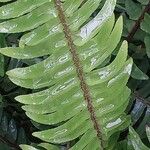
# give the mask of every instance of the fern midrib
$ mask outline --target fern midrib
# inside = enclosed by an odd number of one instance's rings
[[[71,31],[68,24],[67,25],[66,17],[64,13],[62,5],[61,0],[54,0],[55,6],[57,10],[59,19],[60,19],[60,23],[61,23],[63,27],[63,31],[68,44],[68,46],[70,50],[72,57],[73,62],[76,69],[77,75],[79,79],[80,83],[80,86],[83,93],[84,98],[87,104],[87,108],[90,114],[91,121],[93,122],[94,129],[96,130],[97,136],[100,142],[100,146],[103,150],[104,148],[102,132],[102,129],[100,125],[97,120],[95,110],[94,112],[94,107],[92,103],[92,99],[89,88],[86,82],[84,75],[83,67],[80,62],[79,55],[78,57],[77,49],[74,43],[71,35]]]

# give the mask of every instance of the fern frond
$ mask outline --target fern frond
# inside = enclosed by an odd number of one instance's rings
[[[115,60],[109,65],[102,68],[98,68],[112,53],[116,48],[120,42],[123,24],[122,16],[115,22],[115,18],[113,12],[117,0],[107,0],[101,10],[94,18],[90,18],[91,14],[98,8],[101,0],[87,0],[84,4],[79,0],[64,0],[62,4],[59,0],[46,1],[35,0],[34,3],[30,0],[23,0],[24,4],[20,3],[23,1],[18,0],[0,8],[0,12],[12,10],[12,12],[4,15],[1,12],[0,17],[7,20],[0,23],[0,32],[9,33],[27,32],[20,40],[19,47],[8,47],[0,49],[0,53],[18,59],[29,59],[39,57],[47,56],[47,58],[39,63],[25,68],[17,68],[7,72],[11,81],[20,86],[32,89],[39,89],[39,92],[16,97],[16,100],[24,104],[23,108],[31,119],[39,123],[49,125],[58,125],[55,128],[33,133],[33,135],[47,142],[58,144],[67,142],[78,138],[80,140],[70,150],[80,150],[85,149],[94,150],[108,148],[110,141],[117,140],[115,136],[118,132],[123,130],[129,126],[131,118],[124,113],[129,101],[130,91],[126,85],[132,69],[132,59],[127,59],[127,50],[128,46],[126,41],[123,41]],[[42,88],[46,88],[44,91]]]

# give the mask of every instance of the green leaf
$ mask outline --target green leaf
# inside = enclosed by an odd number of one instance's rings
[[[147,106],[147,111],[145,113],[145,117],[144,115],[143,119],[137,129],[137,131],[140,137],[142,138],[146,137],[145,132],[145,127],[150,121],[150,108],[148,107]],[[144,129],[144,130],[143,131],[143,129]]]
[[[0,124],[2,119],[3,113],[2,100],[2,96],[0,94]]]
[[[92,1],[88,0],[82,5],[81,0],[65,1],[61,4],[66,18],[68,28],[66,32],[72,36],[68,39],[65,31],[62,27],[66,24],[62,22],[60,15],[53,1],[47,1],[41,4],[38,0],[33,3],[28,0],[26,0],[26,4],[33,6],[27,10],[27,5],[22,5],[20,1],[13,2],[8,5],[1,7],[1,11],[7,10],[14,8],[12,13],[5,16],[5,20],[0,24],[0,32],[7,33],[11,33],[26,32],[21,38],[18,47],[6,47],[0,49],[0,53],[13,58],[22,59],[34,59],[38,57],[47,58],[37,63],[24,67],[18,67],[7,72],[9,79],[14,83],[19,86],[31,89],[36,89],[39,91],[29,94],[17,96],[15,99],[22,103],[27,116],[35,122],[49,126],[49,128],[44,130],[32,133],[34,136],[39,138],[44,141],[55,144],[63,144],[70,141],[78,139],[77,143],[70,148],[72,150],[80,150],[85,149],[94,150],[108,148],[113,149],[117,141],[116,135],[129,126],[130,122],[130,117],[125,112],[127,106],[129,102],[130,90],[126,85],[130,76],[133,62],[131,58],[128,59],[128,45],[126,41],[120,42],[123,28],[123,18],[120,17],[116,20],[113,12],[116,4],[116,0],[105,0],[103,5],[100,0]],[[73,59],[70,50],[69,42],[75,48],[81,64],[86,83],[83,84],[88,87],[90,95],[83,87],[79,73],[80,67],[76,65],[76,61],[79,63],[78,59]],[[45,144],[41,144],[36,148],[26,145],[21,145],[22,149],[38,149],[42,148],[49,149],[59,149],[53,145]],[[118,52],[115,58],[110,64],[106,63],[111,56],[118,45],[120,45]],[[95,11],[99,11],[92,19],[91,16]],[[100,3],[102,8],[97,10]],[[85,97],[91,95],[90,100]],[[93,113],[96,118],[94,120]],[[50,127],[54,125],[54,129]],[[98,125],[98,129],[94,128]],[[38,6],[36,9],[36,3]]]
[[[136,0],[139,2],[144,5],[147,5],[149,2],[149,0]]]
[[[144,19],[142,23],[141,24],[141,29],[146,32],[150,34],[150,27],[149,29],[150,23],[150,15],[146,13],[144,17]]]
[[[59,147],[57,146],[46,143],[42,143],[37,146],[40,146],[46,149],[47,150],[59,150]]]
[[[134,106],[133,110],[132,110],[131,114],[132,118],[131,116],[132,120],[132,123],[135,124],[139,119],[143,113],[143,112],[146,107],[141,101],[137,101]]]
[[[36,148],[32,146],[26,145],[21,144],[23,145],[21,145],[19,146],[23,149],[21,150],[42,150],[40,149],[45,150],[60,150],[57,146],[46,143],[42,143],[37,146],[39,148]]]
[[[50,0],[33,0],[35,1],[27,0],[19,0],[11,4],[5,5],[0,8],[0,18],[2,19],[6,19],[18,17],[29,12],[33,10],[39,6],[49,1]],[[9,0],[1,0],[0,2],[7,2],[11,0]]]
[[[126,0],[125,4],[127,13],[129,15],[130,19],[134,20],[138,20],[139,16],[140,17],[142,10],[141,5],[136,3],[132,0]]]
[[[133,67],[131,75],[132,78],[140,80],[148,80],[149,78],[146,74],[141,71],[136,65],[135,63],[133,66]]]
[[[144,43],[145,41],[146,51],[147,55],[150,59],[150,36],[148,34],[145,38]]]
[[[21,149],[24,150],[41,150],[39,149],[38,149],[32,146],[26,145],[20,145]]]
[[[146,126],[146,131],[149,142],[150,142],[150,127],[148,126]]]
[[[149,148],[143,144],[139,136],[131,126],[129,129],[129,138],[128,136],[130,143],[131,141],[131,143],[135,150],[149,150]]]
[[[126,140],[124,140],[122,141],[117,143],[116,149],[114,150],[134,150],[133,146]]]
[[[17,143],[22,144],[27,143],[27,140],[25,132],[23,128],[21,128],[18,130]]]
[[[6,115],[4,113],[3,116],[1,120],[1,125],[0,123],[1,131],[0,132],[4,133],[4,134],[8,132],[8,120]]]
[[[4,58],[0,53],[0,76],[4,76]]]
[[[10,0],[0,0],[0,2],[8,2],[12,0]]]
[[[4,58],[0,53],[0,76],[4,76]],[[2,34],[0,34],[0,47],[4,47],[5,46],[5,42],[4,35]]]

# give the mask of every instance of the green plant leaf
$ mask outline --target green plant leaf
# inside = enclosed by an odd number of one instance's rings
[[[144,5],[147,5],[149,2],[149,0],[136,0],[139,2]]]
[[[19,146],[23,149],[21,150],[42,150],[40,149],[45,150],[59,150],[59,146],[58,148],[57,146],[46,143],[42,143],[38,145],[37,148],[36,148],[32,146],[27,145],[23,145],[23,144]]]
[[[146,126],[146,131],[149,142],[150,142],[150,127],[148,126]]]
[[[149,150],[149,148],[148,147],[144,145],[139,136],[132,127],[130,127],[129,132],[129,143],[130,141],[135,150]]]
[[[149,78],[146,74],[141,71],[136,65],[135,63],[133,66],[133,67],[132,71],[131,76],[132,77],[135,79],[142,80],[148,80]]]
[[[0,0],[0,2],[8,2],[12,0],[10,0]]]
[[[77,139],[77,143],[73,145],[70,149],[75,150],[90,149],[88,150],[107,149],[113,149],[117,141],[116,134],[128,127],[130,123],[130,117],[124,112],[129,102],[130,90],[126,85],[130,76],[133,62],[131,58],[128,59],[128,45],[126,41],[120,43],[123,27],[123,20],[120,16],[116,22],[113,12],[116,4],[116,0],[107,0],[103,3],[99,0],[92,1],[88,0],[82,5],[81,0],[65,1],[61,3],[64,14],[60,14],[53,1],[48,1],[41,3],[38,0],[33,3],[28,0],[26,0],[26,6],[22,5],[21,1],[13,2],[5,6],[1,6],[1,11],[14,8],[13,12],[5,16],[4,20],[0,25],[0,32],[7,33],[16,33],[30,31],[21,37],[18,47],[6,47],[0,49],[0,53],[13,58],[22,59],[34,59],[38,57],[43,58],[40,62],[26,67],[16,68],[7,72],[9,79],[14,83],[19,86],[31,89],[39,90],[30,94],[17,96],[15,99],[25,105],[22,107],[26,112],[27,116],[34,121],[46,125],[53,125],[55,127],[33,133],[34,136],[39,138],[44,141],[56,144],[62,144]],[[91,100],[86,100],[87,92],[83,90],[82,81],[79,76],[79,67],[76,66],[76,61],[80,62],[82,67],[85,80],[91,96]],[[115,59],[109,64],[101,67],[108,58],[110,58],[113,52],[119,44],[121,45]],[[70,39],[72,44],[76,47],[79,59],[73,59],[69,49],[73,49],[69,47]],[[60,15],[65,15],[67,23],[66,32],[71,32],[71,39],[65,37],[65,23],[61,19]],[[97,9],[100,3],[102,7],[93,19],[91,16]],[[26,145],[21,145],[22,149],[36,149],[36,148]],[[47,149],[52,145],[42,144],[37,146]],[[26,9],[29,3],[32,7]],[[55,149],[53,145],[52,149]],[[94,119],[94,114],[96,118]]]
[[[145,38],[145,40],[144,40],[146,48],[147,55],[150,59],[150,36],[148,34]]]
[[[1,131],[0,132],[5,133],[9,132],[8,131],[8,119],[6,115],[4,114],[1,120],[1,125],[0,123]]]
[[[26,145],[20,145],[21,149],[24,150],[41,150],[39,149],[38,149],[32,146]]]
[[[4,58],[0,53],[0,76],[4,76]],[[0,34],[0,48],[5,46],[5,42],[4,35],[2,34]]]
[[[130,18],[130,19],[135,20],[137,20],[141,14],[142,9],[140,4],[135,3],[133,0],[126,0],[125,2],[126,10]]]
[[[22,144],[27,143],[27,140],[25,132],[23,128],[20,128],[18,131],[17,143]]]
[[[143,22],[141,24],[141,29],[146,32],[150,34],[150,28],[149,30],[150,22],[150,15],[147,13],[146,12]]]

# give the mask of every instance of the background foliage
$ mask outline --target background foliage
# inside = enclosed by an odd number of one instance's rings
[[[132,90],[132,94],[130,99],[130,103],[127,110],[126,110],[128,114],[131,114],[132,120],[132,127],[128,130],[122,133],[120,137],[120,141],[118,143],[118,147],[124,149],[133,149],[138,150],[137,147],[141,150],[146,150],[150,145],[149,141],[150,135],[150,128],[149,130],[150,122],[150,78],[149,80],[150,63],[150,4],[149,0],[118,0],[117,5],[115,11],[115,16],[123,15],[124,19],[124,30],[122,40],[125,39],[129,42],[129,55],[133,58],[134,62],[134,66],[131,77],[128,83],[128,87]],[[49,128],[49,126],[44,126],[40,124],[34,122],[29,119],[21,108],[21,104],[16,102],[14,99],[17,95],[26,94],[30,93],[32,91],[16,86],[10,81],[5,74],[5,72],[14,68],[19,67],[29,66],[35,63],[40,62],[42,58],[38,58],[29,60],[18,60],[0,55],[0,120],[0,149],[4,150],[15,149],[20,149],[18,144],[33,144],[33,146],[42,148],[38,144],[42,142],[38,139],[32,136],[32,132],[37,131],[44,129]],[[21,33],[19,34],[0,34],[0,47],[11,46],[17,46]],[[69,148],[72,143],[67,143],[67,144],[59,146],[63,149]],[[5,3],[0,3],[1,6]]]

